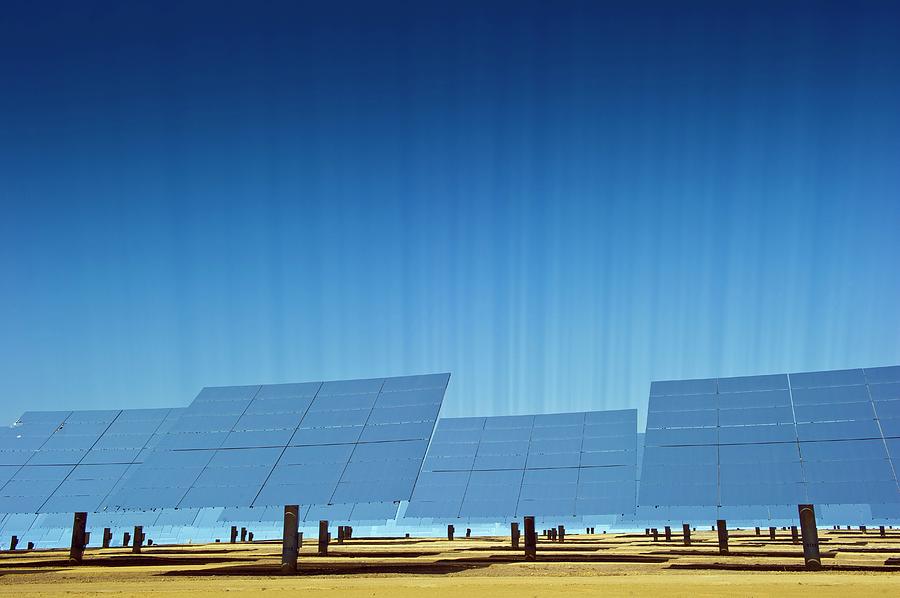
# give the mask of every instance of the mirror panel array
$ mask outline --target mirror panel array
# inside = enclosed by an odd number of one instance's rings
[[[278,506],[295,503],[311,507],[312,514],[330,512],[335,520],[358,515],[376,519],[395,515],[400,501],[409,500],[449,382],[449,373],[391,378],[251,386],[204,388],[122,487],[104,501],[105,508],[131,510],[168,508],[193,509],[208,507],[237,508]]]
[[[694,380],[652,382],[638,501],[640,514],[647,519],[669,519],[687,511],[710,521],[726,514],[739,519],[778,518],[799,503],[822,505],[824,515],[850,505],[868,519],[900,517],[900,490],[897,479],[900,430],[900,366],[878,368]]]
[[[63,412],[26,412],[10,427],[0,428],[0,508],[0,513],[48,513],[98,510],[107,496],[124,481],[170,424],[177,420],[180,409],[134,409],[130,410],[98,410]]]
[[[527,515],[577,517],[634,512],[637,456],[637,410],[623,410],[539,415],[440,419],[405,516],[409,518],[502,520]]]

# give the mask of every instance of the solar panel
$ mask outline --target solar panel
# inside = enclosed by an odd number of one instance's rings
[[[477,418],[452,418],[440,420],[405,516],[411,518],[430,518],[503,519],[526,515],[574,517],[634,512],[637,451],[636,410]]]
[[[8,438],[7,451],[0,451],[3,458],[0,474],[0,512],[52,512],[93,511],[99,508],[106,496],[124,479],[132,464],[138,461],[140,453],[151,441],[155,432],[176,409],[138,409],[134,410],[98,410],[63,412],[26,412],[11,428],[5,428],[0,438]],[[19,450],[22,439],[27,439],[28,450]]]
[[[882,368],[829,371],[732,378],[655,382],[651,386],[639,496],[640,507],[716,507],[722,513],[735,508],[766,507],[770,509],[807,502],[823,505],[872,505],[900,503],[895,457],[891,452],[900,436],[897,424],[900,413],[900,366]]]
[[[129,479],[105,501],[106,507],[120,509],[152,508],[259,507],[297,503],[351,515],[357,503],[382,506],[360,507],[358,511],[376,519],[410,497],[449,381],[449,373],[406,377],[203,389]]]

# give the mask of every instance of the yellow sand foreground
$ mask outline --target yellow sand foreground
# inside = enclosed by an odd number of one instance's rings
[[[66,551],[22,551],[0,554],[0,596],[88,595],[135,596],[156,593],[172,596],[264,593],[268,596],[288,595],[360,597],[387,596],[430,598],[445,596],[525,597],[554,595],[577,596],[811,596],[900,596],[900,531],[891,530],[886,537],[856,532],[821,532],[824,572],[803,572],[802,548],[792,543],[788,532],[779,531],[775,541],[747,530],[731,532],[729,556],[719,556],[714,533],[696,531],[691,546],[683,546],[680,535],[667,542],[638,535],[569,535],[564,543],[540,541],[538,563],[523,562],[521,551],[509,548],[509,538],[495,537],[448,540],[355,538],[343,544],[332,544],[327,558],[316,556],[314,543],[307,541],[302,551],[298,576],[279,575],[280,544],[270,543],[145,547],[139,556],[126,549],[87,550],[82,566],[69,566]]]

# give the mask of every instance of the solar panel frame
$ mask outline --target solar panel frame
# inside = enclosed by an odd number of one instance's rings
[[[633,512],[636,492],[637,410],[617,410],[606,412],[584,412],[476,418],[440,419],[405,517],[487,520],[531,514],[564,515],[568,517]],[[585,482],[579,486],[580,474],[588,471]],[[579,497],[580,486],[586,496]],[[612,486],[622,487],[614,492]]]
[[[164,501],[156,507],[262,507],[285,504],[286,499],[304,504],[347,505],[350,510],[357,501],[383,505],[378,512],[387,512],[390,504],[410,499],[450,376],[445,374],[399,380],[389,378],[276,385],[204,388],[177,423],[162,436],[144,464],[131,475],[140,481],[120,488],[106,501],[110,508],[133,508],[145,502],[136,490],[153,491],[154,500]],[[198,457],[195,465],[167,462],[174,455],[210,454],[209,460]],[[181,473],[168,479],[164,473],[178,467]],[[344,445],[350,450],[328,450],[323,447]],[[207,489],[219,489],[220,499]]]
[[[711,378],[698,381],[671,381],[651,384],[643,462],[638,501],[639,507],[684,505],[692,496],[708,507],[710,494],[698,495],[699,475],[712,476],[711,466],[697,467],[698,457],[710,464],[714,450],[716,470],[714,477],[718,498],[714,505],[719,509],[749,506],[778,507],[777,501],[787,500],[790,505],[809,500],[822,504],[900,502],[900,487],[897,483],[896,466],[888,447],[895,428],[893,415],[900,412],[900,371],[900,366],[862,370],[843,370],[716,379],[716,397],[701,394],[712,387]],[[715,437],[710,433],[710,405],[716,405]],[[892,397],[889,401],[898,403],[897,411],[891,405],[881,411],[880,397]]]

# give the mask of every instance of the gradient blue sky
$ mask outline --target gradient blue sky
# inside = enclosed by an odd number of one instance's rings
[[[0,421],[11,421],[24,410],[186,405],[203,385],[296,381],[452,371],[443,416],[480,415],[646,406],[650,380],[900,364],[900,5],[896,2],[344,2],[13,2],[0,12]]]

